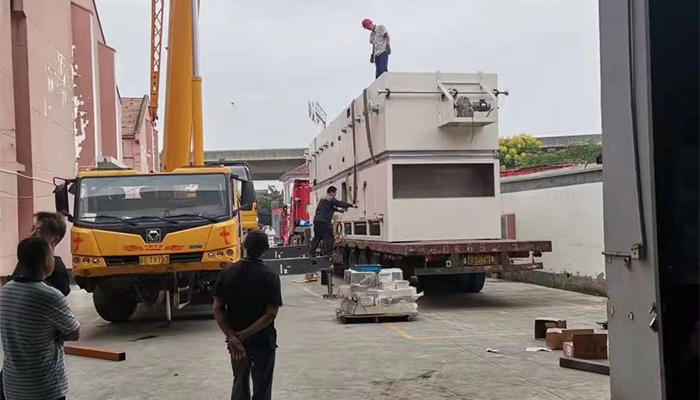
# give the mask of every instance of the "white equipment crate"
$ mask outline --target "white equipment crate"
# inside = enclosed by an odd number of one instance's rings
[[[308,149],[310,177],[313,185],[312,208],[331,185],[338,187],[338,198],[359,205],[342,215],[342,229],[348,238],[389,242],[437,240],[500,239],[500,204],[499,163],[496,155],[499,134],[497,76],[491,73],[413,73],[387,72],[380,77],[359,96],[312,141]]]

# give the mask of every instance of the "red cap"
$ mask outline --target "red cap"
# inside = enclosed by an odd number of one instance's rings
[[[367,29],[371,24],[372,26],[372,21],[369,19],[364,19],[362,22],[362,24],[363,28]]]

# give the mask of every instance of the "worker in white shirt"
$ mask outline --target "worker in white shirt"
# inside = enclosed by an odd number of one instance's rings
[[[390,42],[390,37],[386,28],[382,25],[376,25],[369,19],[363,19],[362,24],[363,28],[371,31],[369,41],[373,46],[370,58],[370,62],[375,64],[376,70],[375,78],[379,78],[381,74],[388,71],[388,58],[391,53]]]

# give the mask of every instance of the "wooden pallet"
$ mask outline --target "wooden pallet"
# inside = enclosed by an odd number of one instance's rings
[[[340,314],[336,317],[344,324],[351,323],[372,323],[387,322],[410,321],[414,319],[417,314],[413,313],[402,313],[400,314],[364,314],[360,315],[348,314]]]

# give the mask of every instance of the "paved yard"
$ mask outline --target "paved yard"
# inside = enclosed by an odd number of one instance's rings
[[[422,314],[413,322],[342,325],[333,318],[337,300],[326,300],[320,295],[326,290],[318,284],[295,284],[286,276],[283,280],[284,307],[278,318],[279,344],[274,395],[277,400],[411,399],[416,400],[443,399],[497,400],[530,399],[605,400],[610,399],[607,376],[559,368],[558,361],[561,352],[525,352],[526,347],[544,344],[532,338],[534,318],[552,316],[567,319],[570,327],[592,327],[605,317],[605,299],[520,283],[489,280],[481,294],[455,294],[421,299],[418,304]],[[122,325],[109,324],[101,320],[93,309],[90,295],[76,288],[68,299],[83,325],[80,344],[126,351],[127,361],[119,363],[68,356],[71,400],[200,399],[229,399],[232,379],[228,358],[221,335],[207,307],[193,306],[175,314],[175,321],[169,325],[164,324],[164,311],[138,310],[134,322]],[[487,353],[486,348],[498,349],[499,353]]]

